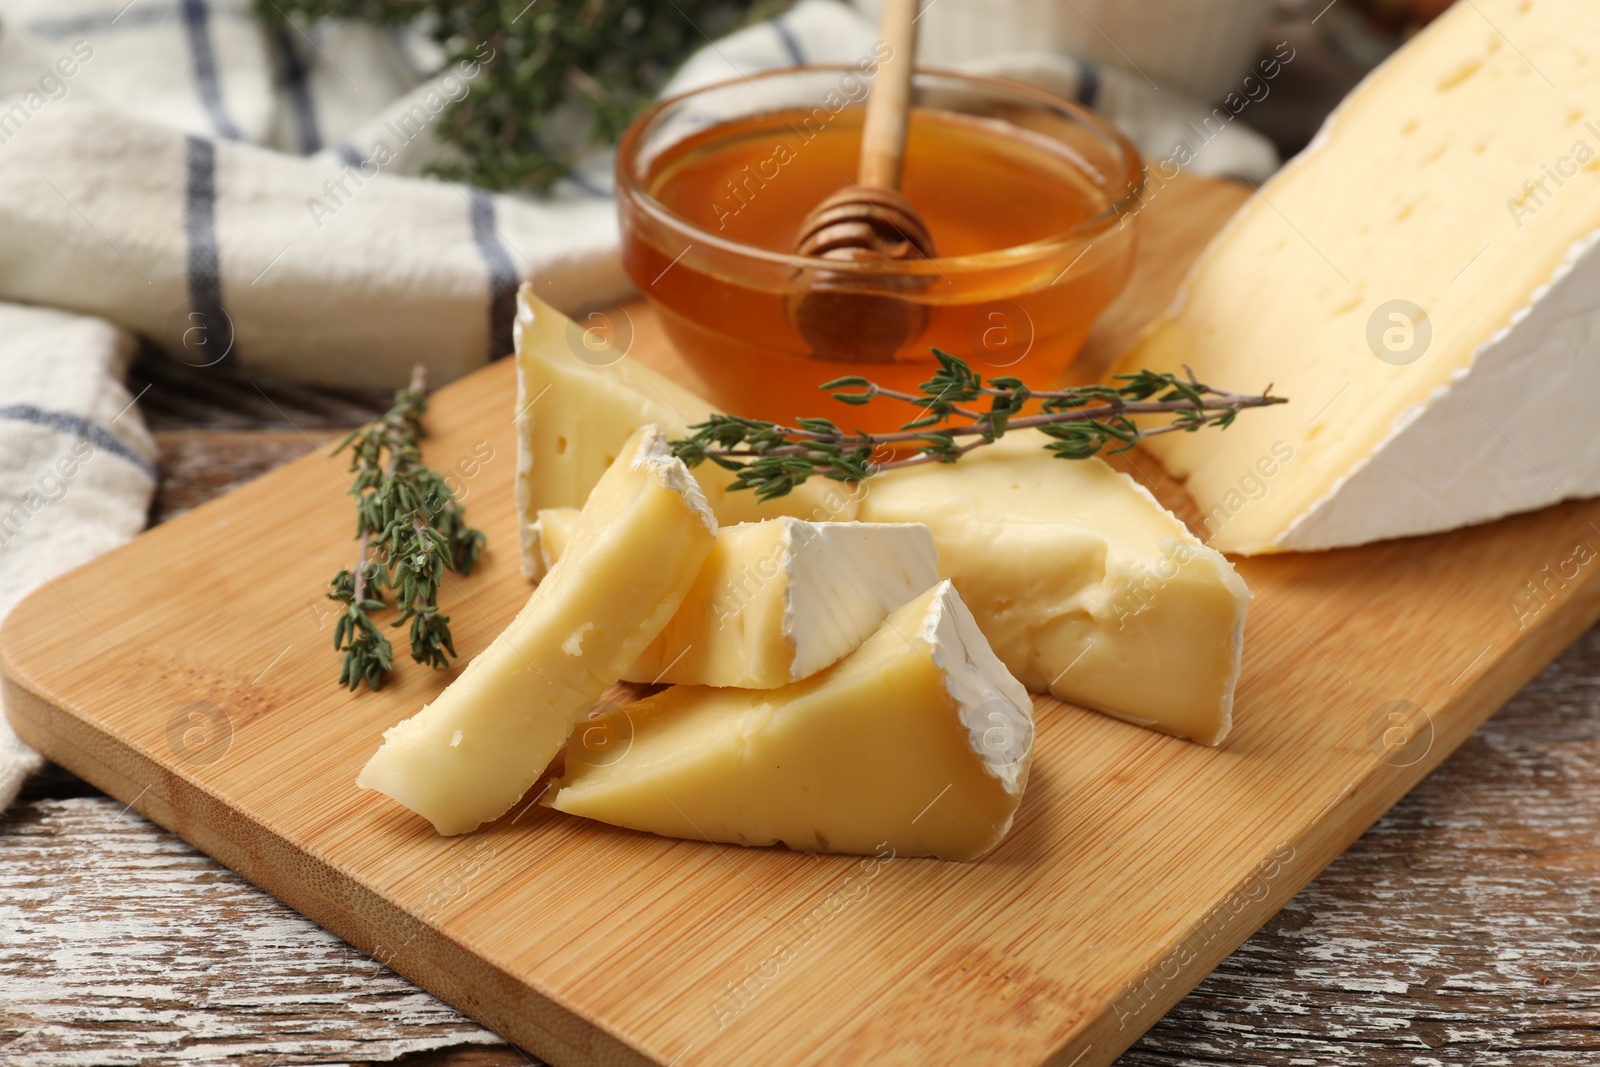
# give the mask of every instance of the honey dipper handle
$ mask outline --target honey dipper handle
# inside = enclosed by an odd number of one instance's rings
[[[916,19],[921,0],[884,0],[880,29],[882,38],[889,48],[888,57],[881,62],[868,100],[858,173],[861,186],[899,190],[906,142],[912,75],[915,63]]]

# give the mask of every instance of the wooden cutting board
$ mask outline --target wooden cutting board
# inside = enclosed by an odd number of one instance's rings
[[[386,728],[432,699],[449,678],[407,663],[383,693],[352,696],[338,688],[325,583],[350,557],[352,516],[343,464],[314,454],[160,527],[30,595],[0,630],[4,706],[23,739],[414,981],[553,1064],[1107,1064],[1600,614],[1600,501],[1570,504],[1471,530],[1331,553],[1244,560],[1239,569],[1254,591],[1234,733],[1221,749],[1201,748],[1041,697],[1034,774],[1012,835],[985,861],[867,860],[657,839],[526,806],[472,836],[441,839],[420,819],[352,782]],[[518,572],[513,501],[513,367],[504,360],[436,395],[426,459],[454,475],[491,546],[480,571],[444,590],[463,663],[514,616],[529,592]],[[1244,196],[1234,186],[1184,181],[1151,201],[1136,282],[1102,323],[1084,361],[1092,371],[1168,300],[1188,262]],[[647,310],[635,305],[633,358],[676,367]],[[1131,461],[1169,502],[1186,506],[1147,458]]]

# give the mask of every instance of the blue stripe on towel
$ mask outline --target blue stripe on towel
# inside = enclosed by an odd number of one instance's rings
[[[322,148],[320,128],[309,83],[310,68],[300,54],[291,35],[280,23],[272,29],[275,42],[282,57],[282,82],[295,113],[300,135],[300,152],[305,155],[314,154]]]
[[[151,462],[130,448],[107,429],[75,414],[43,409],[27,404],[0,405],[0,420],[4,420],[27,423],[86,440],[98,449],[102,449],[128,461],[153,480],[158,478],[157,469]]]
[[[209,13],[205,0],[183,0],[180,8],[187,34],[196,89],[203,105],[219,136],[231,140],[240,140],[240,132],[224,106],[209,24]]]
[[[574,167],[566,172],[565,177],[572,185],[576,189],[585,195],[595,199],[611,199],[614,195],[614,191],[599,185],[580,169]]]
[[[351,142],[347,140],[341,142],[334,147],[333,151],[341,160],[353,168],[361,168],[366,161],[357,147]]]
[[[223,353],[215,362],[220,363],[231,358],[234,336],[233,324],[222,303],[220,261],[216,229],[216,147],[212,141],[188,135],[186,139],[187,161],[185,210],[185,228],[187,263],[187,285],[192,320],[206,330],[209,344],[212,336],[217,337],[217,346]]]
[[[510,354],[513,348],[512,327],[516,309],[516,295],[520,277],[496,229],[496,208],[494,197],[485,190],[474,189],[470,195],[472,232],[487,271],[490,296],[489,317],[490,346],[488,356],[492,360]]]
[[[1101,77],[1097,66],[1090,62],[1079,60],[1077,64],[1079,72],[1079,77],[1077,90],[1075,97],[1076,102],[1086,107],[1093,107],[1099,95],[1101,86]]]
[[[784,22],[781,16],[771,19],[769,24],[780,43],[793,65],[803,65],[807,62],[798,40],[790,29]]]

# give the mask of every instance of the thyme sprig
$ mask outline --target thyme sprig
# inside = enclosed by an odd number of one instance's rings
[[[428,169],[436,175],[493,189],[543,192],[572,169],[590,147],[614,143],[635,115],[650,102],[679,65],[699,47],[741,26],[773,15],[787,5],[780,0],[674,0],[670,3],[643,3],[638,0],[546,0],[503,3],[498,0],[254,0],[258,15],[289,42],[282,47],[304,55],[311,38],[304,31],[326,20],[362,20],[387,30],[420,29],[439,47],[442,74],[465,62],[477,73],[466,83],[470,91],[448,100],[435,121],[434,132],[449,150]],[[285,66],[299,61],[285,55]]]
[[[860,376],[843,377],[821,385],[838,401],[859,407],[882,397],[914,405],[921,413],[892,434],[845,433],[829,418],[800,418],[796,427],[717,413],[690,427],[691,436],[671,442],[672,451],[692,467],[707,460],[737,474],[730,487],[754,490],[760,501],[783,496],[814,475],[854,483],[883,471],[932,462],[953,463],[972,450],[995,442],[1011,429],[1035,428],[1050,439],[1044,449],[1063,459],[1086,459],[1111,445],[1113,453],[1127,450],[1144,438],[1172,432],[1193,432],[1210,425],[1226,429],[1242,410],[1287,402],[1271,394],[1270,384],[1260,396],[1231,393],[1200,383],[1186,367],[1186,376],[1144,370],[1116,376],[1112,382],[1051,391],[1034,390],[1013,376],[985,380],[960,358],[934,348],[939,368],[918,394],[888,389]],[[1171,414],[1172,421],[1146,429],[1135,423],[1133,416]],[[1024,414],[1030,403],[1036,402],[1037,413]]]
[[[448,616],[439,611],[437,597],[445,569],[468,575],[486,543],[483,533],[466,525],[464,509],[442,476],[422,462],[420,444],[427,405],[425,368],[416,366],[409,387],[396,392],[393,405],[380,419],[347,435],[333,450],[333,455],[350,449],[351,495],[356,498],[358,551],[355,565],[336,574],[329,597],[345,606],[335,626],[334,648],[344,652],[339,681],[353,691],[364,681],[377,691],[393,668],[393,649],[371,614],[386,608],[385,586],[394,593],[399,613],[390,627],[410,624],[410,647],[413,660],[439,669],[455,654]]]

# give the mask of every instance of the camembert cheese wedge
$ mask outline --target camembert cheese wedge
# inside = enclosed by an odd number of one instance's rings
[[[590,494],[562,559],[553,567],[513,622],[430,705],[386,732],[383,743],[360,774],[357,785],[381,791],[430,820],[442,835],[468,832],[506,812],[543,773],[564,742],[574,722],[584,718],[606,687],[616,682],[676,612],[715,543],[715,519],[685,465],[670,453],[660,429],[647,425],[618,447],[617,457]]]
[[[632,681],[768,689],[804,679],[852,652],[894,611],[938,582],[937,555],[927,527],[920,524],[815,523],[789,517],[720,528],[716,545],[676,615],[623,678]],[[568,527],[577,512],[544,509],[537,514],[545,535],[541,546],[552,562],[564,551]]]
[[[925,522],[938,549],[940,575],[952,579],[997,655],[1027,688],[1205,744],[1218,745],[1229,732],[1249,590],[1224,557],[1200,542],[1141,486],[1097,459],[1067,462],[1044,451],[1038,431],[1016,431],[950,465],[932,464],[886,472],[871,480],[859,514],[869,522]]]
[[[1455,4],[1348,95],[1310,147],[1261,188],[1197,262],[1174,309],[1124,359],[1121,369],[1192,370],[1206,383],[1249,391],[1270,384],[1292,403],[1251,412],[1223,433],[1165,434],[1147,445],[1188,487],[1204,515],[1211,545],[1234,554],[1320,549],[1450,529],[1600,491],[1600,434],[1594,430],[1594,402],[1600,391],[1600,4],[1592,0],[1476,0]]]
[[[996,846],[1012,825],[1028,775],[1034,734],[1030,698],[993,653],[950,583],[943,582],[893,613],[859,649],[826,671],[781,689],[760,692],[681,685],[578,726],[568,744],[566,771],[548,805],[565,812],[670,837],[871,855],[886,846],[897,855],[972,861]]]
[[[530,286],[521,287],[514,329],[518,386],[517,407],[518,452],[516,486],[524,574],[537,579],[544,573],[535,518],[539,509],[580,506],[630,435],[642,425],[658,424],[670,439],[686,436],[690,424],[704,420],[712,410],[706,401],[620,352],[606,348],[570,320],[535,297]],[[856,495],[841,483],[815,478],[787,496],[760,504],[752,491],[726,488],[735,475],[707,462],[693,472],[720,524],[728,525],[788,515],[819,521],[846,521],[855,517]]]

